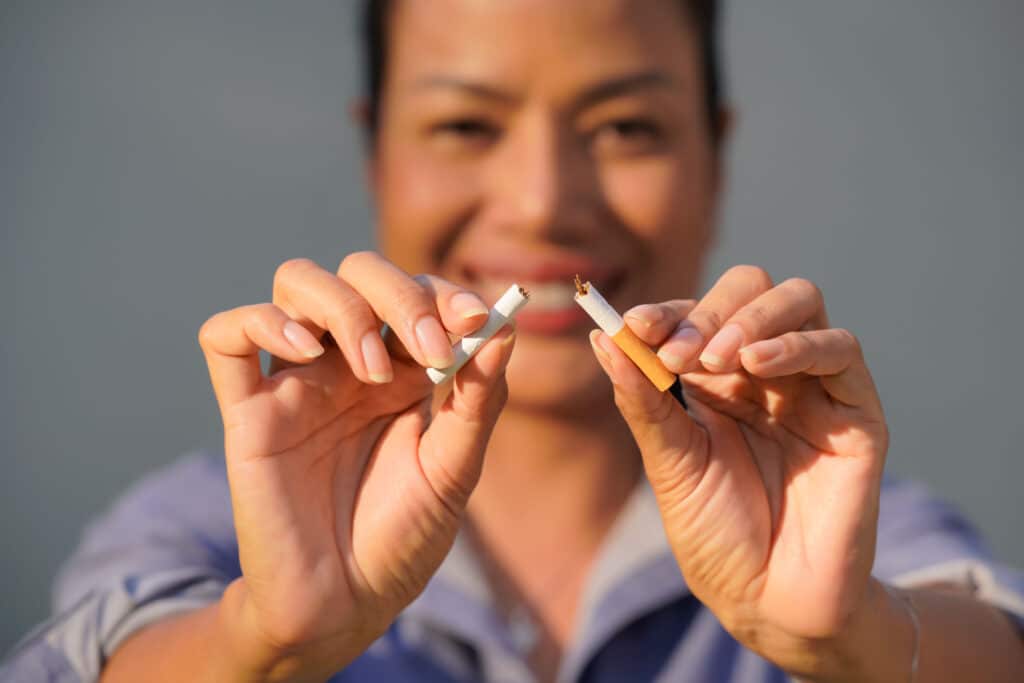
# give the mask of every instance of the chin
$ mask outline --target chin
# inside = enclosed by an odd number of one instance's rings
[[[613,399],[611,383],[597,362],[586,336],[559,337],[537,336],[518,333],[516,343],[508,369],[509,396],[507,408],[524,411],[539,411],[570,416],[583,413],[596,404],[611,403]]]

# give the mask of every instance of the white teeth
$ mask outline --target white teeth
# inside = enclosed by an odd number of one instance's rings
[[[559,310],[573,307],[575,304],[574,300],[575,288],[572,284],[552,282],[544,283],[527,283],[522,285],[529,292],[530,305],[535,310]]]
[[[551,281],[543,282],[518,281],[518,284],[529,292],[529,307],[535,311],[543,311],[562,310],[576,306],[574,300],[575,288],[573,284],[569,282],[564,283]],[[508,286],[510,282],[488,279],[482,279],[479,283],[479,291],[485,298],[494,301]]]

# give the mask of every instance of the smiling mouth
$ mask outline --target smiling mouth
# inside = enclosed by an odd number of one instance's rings
[[[468,285],[489,303],[493,303],[508,287],[513,281],[530,292],[530,308],[534,311],[559,311],[577,307],[574,299],[577,289],[572,275],[562,279],[531,280],[526,277],[516,277],[512,275],[499,277],[478,275],[470,278]],[[618,290],[624,278],[617,274],[603,279],[589,278],[608,298],[612,297]]]
[[[474,274],[467,278],[469,288],[477,292],[490,305],[514,282],[530,292],[529,303],[516,315],[517,329],[524,332],[542,334],[562,334],[592,327],[591,319],[573,298],[577,291],[572,274],[559,278],[529,279],[525,276],[518,277],[510,273],[502,276]],[[589,278],[611,301],[620,290],[625,278],[621,272],[608,276]]]

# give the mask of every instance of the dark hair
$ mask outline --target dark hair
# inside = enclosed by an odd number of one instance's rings
[[[388,22],[392,0],[364,0],[362,34],[364,85],[367,102],[368,130],[370,138],[375,136],[379,121],[380,101],[387,58]],[[718,31],[720,11],[720,0],[678,0],[690,14],[696,27],[699,40],[704,76],[707,119],[713,141],[717,142],[721,135],[719,115],[724,91],[718,47]]]

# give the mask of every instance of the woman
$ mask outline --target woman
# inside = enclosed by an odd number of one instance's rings
[[[275,274],[273,301],[219,313],[199,333],[225,426],[226,482],[207,458],[187,461],[136,490],[89,539],[62,579],[68,611],[15,654],[9,672],[45,667],[53,680],[81,680],[102,670],[102,680],[555,680],[782,680],[788,675],[823,681],[1017,680],[1024,676],[1020,579],[991,564],[956,518],[911,486],[882,484],[888,430],[876,390],[853,335],[830,326],[819,290],[804,279],[775,283],[756,266],[731,268],[700,300],[692,300],[713,230],[728,117],[718,100],[711,2],[398,0],[370,3],[370,90],[365,115],[381,252],[348,255],[334,274],[308,261],[288,261]],[[595,283],[684,384],[689,411],[654,389],[620,351],[574,306],[571,279],[576,272]],[[436,396],[423,368],[451,364],[450,338],[477,329],[497,294],[514,281],[533,291],[532,303]],[[276,356],[269,374],[259,368],[260,349]]]

